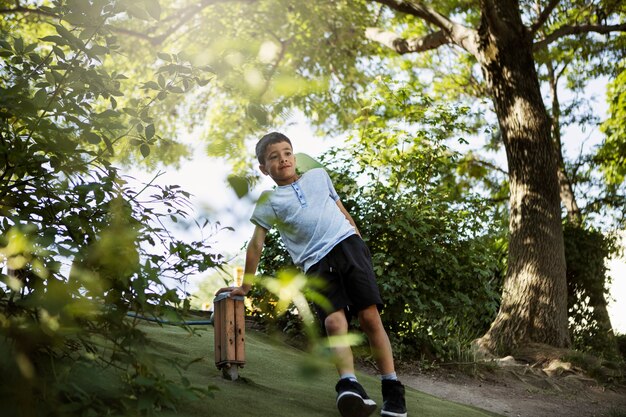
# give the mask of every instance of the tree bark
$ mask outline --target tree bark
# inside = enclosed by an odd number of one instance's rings
[[[531,35],[522,23],[517,1],[481,1],[482,17],[479,32],[479,61],[494,103],[505,146],[509,169],[510,192],[509,256],[500,309],[488,332],[475,342],[479,347],[493,353],[506,354],[527,343],[536,342],[559,347],[569,346],[564,247],[560,211],[560,202],[556,163],[551,142],[551,124],[542,99],[532,51]]]
[[[557,172],[560,194],[560,199],[566,210],[568,221],[573,224],[578,226],[582,225],[582,215],[578,206],[572,186],[565,170],[564,158],[563,158],[560,126],[560,103],[558,97],[557,85],[559,80],[551,61],[546,64],[548,72],[549,81],[552,105],[551,117],[552,127],[552,140],[557,166]]]

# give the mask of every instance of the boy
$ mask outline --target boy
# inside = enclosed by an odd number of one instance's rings
[[[256,153],[262,173],[271,177],[278,184],[274,190],[264,192],[255,209],[251,220],[256,226],[246,251],[245,274],[255,274],[261,255],[266,234],[269,229],[276,226],[295,264],[304,270],[306,274],[319,276],[326,281],[326,287],[322,292],[332,305],[330,313],[317,307],[318,314],[329,336],[340,336],[348,333],[348,315],[356,314],[363,330],[367,336],[381,374],[383,399],[382,416],[407,417],[404,395],[404,386],[397,380],[389,338],[383,327],[378,310],[382,303],[372,267],[370,253],[362,239],[354,221],[341,202],[326,171],[320,168],[313,169],[300,176],[296,172],[296,163],[291,142],[284,134],[274,132],[266,135],[257,143]],[[336,364],[340,379],[336,386],[338,409],[343,417],[367,417],[377,408],[356,379],[352,352],[349,345],[333,348],[337,360]],[[221,289],[217,292],[231,291],[231,295],[246,295],[251,287],[245,282],[241,287]]]

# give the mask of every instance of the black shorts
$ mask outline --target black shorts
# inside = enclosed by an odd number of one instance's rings
[[[344,309],[348,320],[359,311],[372,305],[376,305],[380,311],[383,305],[373,269],[369,250],[361,238],[357,235],[352,235],[338,243],[326,256],[307,270],[305,275],[321,277],[324,287],[319,291],[331,305],[324,308],[316,303],[315,307],[318,317],[323,323],[326,316],[332,312]]]

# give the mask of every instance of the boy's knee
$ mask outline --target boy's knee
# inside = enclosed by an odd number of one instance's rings
[[[382,322],[378,310],[376,306],[371,306],[359,312],[359,322],[364,332],[368,333],[368,332],[377,330],[382,327]]]
[[[325,328],[328,334],[332,335],[344,332],[347,332],[347,321],[343,312],[338,311],[331,314],[326,317],[324,321]]]

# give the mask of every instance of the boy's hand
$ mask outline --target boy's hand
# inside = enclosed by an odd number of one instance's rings
[[[246,288],[243,286],[240,287],[227,287],[221,288],[214,294],[216,295],[220,295],[218,294],[226,292],[230,293],[230,296],[246,296],[250,288]]]

